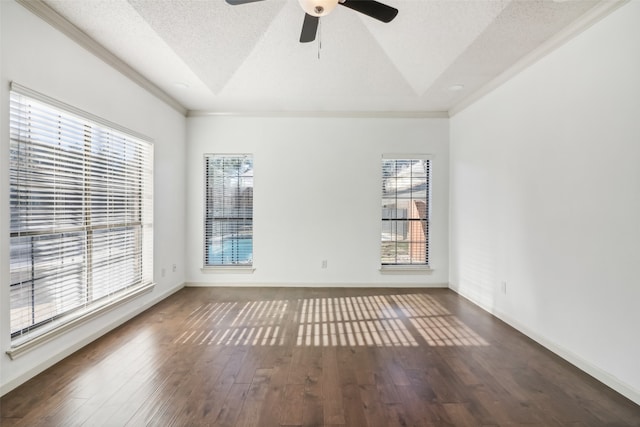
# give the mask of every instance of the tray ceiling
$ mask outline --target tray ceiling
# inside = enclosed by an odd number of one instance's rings
[[[409,113],[449,111],[530,53],[565,30],[595,7],[615,3],[596,0],[565,1],[543,0],[382,0],[400,11],[397,18],[387,25],[340,6],[321,20],[318,40],[304,45],[298,42],[304,13],[296,0],[267,0],[233,7],[221,0],[45,0],[48,6],[181,104],[186,110],[214,112],[402,112]],[[453,85],[464,85],[461,90],[449,90]]]

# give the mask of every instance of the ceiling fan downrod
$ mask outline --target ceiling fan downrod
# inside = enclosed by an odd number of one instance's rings
[[[320,18],[328,14],[339,4],[360,13],[385,23],[391,22],[395,18],[398,13],[398,9],[379,2],[376,0],[297,0],[305,13],[300,39],[300,43],[307,43],[315,40]],[[263,1],[264,0],[226,0],[227,3],[233,6]]]

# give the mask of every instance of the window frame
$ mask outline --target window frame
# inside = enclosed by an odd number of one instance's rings
[[[251,186],[252,190],[250,202],[251,202],[250,208],[251,214],[250,218],[244,217],[225,217],[226,220],[236,219],[245,221],[250,219],[251,229],[251,257],[250,262],[245,262],[210,264],[207,263],[208,257],[209,243],[208,239],[209,235],[208,223],[211,219],[213,222],[216,218],[209,218],[209,179],[208,160],[216,157],[225,158],[235,158],[241,160],[248,158],[251,160],[251,168],[254,168],[254,153],[226,153],[218,152],[216,153],[205,153],[203,156],[203,211],[202,254],[202,266],[201,271],[205,273],[253,273],[255,270],[255,259],[254,244],[255,238],[254,227],[253,204],[253,183],[254,177],[253,172],[250,178],[252,182]],[[213,200],[210,205],[213,206]]]
[[[431,262],[431,219],[432,205],[433,183],[433,161],[435,156],[431,154],[401,153],[386,153],[381,156],[380,171],[380,199],[381,204],[379,237],[380,249],[379,263],[380,263],[379,271],[384,274],[400,274],[415,273],[420,274],[432,271]],[[383,250],[384,243],[389,241],[383,240],[383,233],[385,228],[384,223],[388,221],[398,221],[397,218],[384,219],[382,211],[382,203],[385,199],[384,186],[385,177],[383,166],[385,160],[427,161],[426,181],[426,194],[424,199],[426,202],[425,218],[424,218],[426,230],[423,232],[426,234],[425,245],[425,261],[417,263],[412,262],[408,263],[387,263],[383,262]]]
[[[18,199],[9,198],[10,209],[17,213],[16,221],[27,221],[11,225],[9,249],[18,251],[10,257],[16,261],[27,255],[34,262],[33,239],[51,239],[54,251],[58,248],[51,261],[61,265],[70,262],[82,271],[75,280],[84,290],[81,302],[48,311],[48,317],[36,322],[35,312],[30,314],[31,322],[15,330],[16,324],[10,325],[11,345],[7,353],[12,359],[115,306],[150,291],[154,287],[153,274],[153,141],[145,136],[13,82],[10,83],[10,175],[9,186]],[[39,188],[55,200],[61,199],[60,206],[47,208],[64,213],[70,212],[74,203],[81,211],[81,223],[70,225],[51,220],[40,227],[31,226],[29,210],[41,203],[29,193]],[[39,164],[21,154],[21,150],[38,150],[41,162],[54,162],[58,158],[65,162],[40,173],[55,177],[54,182],[65,173],[70,173],[66,179],[75,182],[75,202],[64,202],[70,193],[45,180],[36,187],[32,178],[21,178],[28,175],[27,171]],[[10,272],[17,275],[9,283],[10,287],[31,283],[33,288],[36,280],[43,280],[43,292],[60,292],[68,288],[57,279],[38,278],[33,266],[30,272],[21,273],[18,265],[10,267]],[[52,121],[37,116],[45,112],[60,123],[76,126],[81,132],[62,129],[57,133],[61,147],[40,140],[38,126],[51,126]],[[97,178],[103,186],[105,181],[118,180],[120,190],[115,190],[112,201],[101,202],[100,193],[89,189],[96,185]],[[82,248],[78,260],[66,261],[65,236],[76,232]],[[10,297],[9,308],[19,310],[22,303],[30,303],[32,312],[37,307],[33,289],[30,296],[18,296],[13,307]],[[134,149],[133,162],[124,156],[112,155],[105,157],[94,150],[101,145],[107,152]],[[124,285],[113,286],[114,281],[105,269],[125,274]],[[23,239],[31,239],[31,249],[16,247]],[[119,207],[114,217],[108,207],[109,203]],[[100,220],[93,219],[91,212],[101,212]],[[24,129],[36,129],[35,133],[20,131],[15,126]],[[34,111],[28,118],[23,116],[25,111]],[[72,144],[80,148],[74,153],[71,149]],[[73,162],[75,173],[67,169]],[[21,201],[26,194],[26,205]],[[11,323],[21,321],[11,318]],[[129,187],[132,182],[138,187]],[[59,301],[69,301],[64,297]]]

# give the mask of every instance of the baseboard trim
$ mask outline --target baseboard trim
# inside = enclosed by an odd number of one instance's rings
[[[417,288],[448,288],[448,283],[435,283],[431,284],[423,283],[395,283],[391,284],[387,283],[358,282],[354,283],[337,283],[295,282],[266,282],[258,283],[242,282],[236,283],[226,282],[222,283],[200,282],[186,282],[184,287],[204,287],[221,288],[225,287],[252,288],[266,287],[281,288]]]
[[[640,406],[640,392],[623,381],[598,367],[586,361],[582,358],[564,347],[552,341],[537,333],[501,311],[475,300],[468,294],[453,286],[449,286],[450,289],[465,299],[496,317],[571,364]]]
[[[183,288],[186,284],[182,283],[156,296],[141,306],[133,310],[122,317],[98,330],[71,346],[66,348],[35,366],[23,374],[11,380],[4,384],[0,385],[0,396],[3,396],[35,376],[87,345],[119,326],[163,300]]]

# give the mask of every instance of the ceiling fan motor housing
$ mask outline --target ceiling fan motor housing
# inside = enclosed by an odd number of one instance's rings
[[[324,16],[331,12],[338,4],[339,0],[298,0],[303,10],[308,14],[312,16],[319,17]]]

